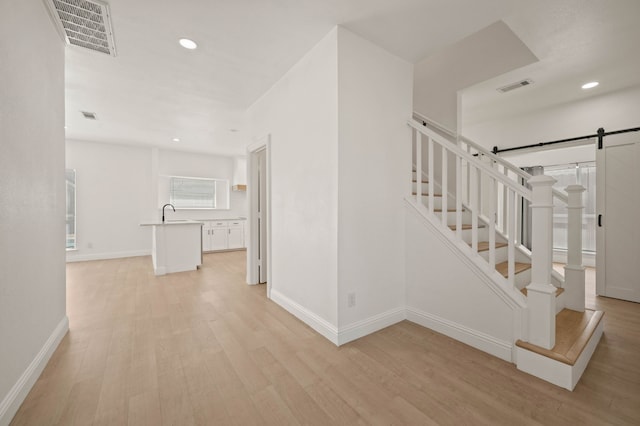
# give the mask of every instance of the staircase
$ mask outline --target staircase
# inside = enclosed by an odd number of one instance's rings
[[[575,387],[597,345],[603,330],[602,312],[585,309],[584,290],[584,271],[581,248],[582,222],[582,186],[573,185],[560,192],[552,187],[554,180],[545,175],[533,177],[468,139],[459,137],[438,124],[421,117],[417,121],[415,117],[408,123],[412,130],[412,196],[406,202],[454,245],[459,254],[481,265],[480,271],[521,310],[521,320],[515,321],[516,316],[504,320],[517,322],[512,359],[519,369],[570,390]],[[569,220],[568,262],[564,276],[552,269],[553,206],[567,208]],[[531,213],[531,251],[521,241],[524,214],[529,204]]]

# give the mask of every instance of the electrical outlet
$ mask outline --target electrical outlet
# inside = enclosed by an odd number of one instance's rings
[[[93,246],[92,242],[88,242],[87,244],[87,248],[90,249],[94,248],[93,247]]]
[[[354,307],[356,304],[356,294],[354,293],[349,293],[347,296],[347,306],[350,307]]]

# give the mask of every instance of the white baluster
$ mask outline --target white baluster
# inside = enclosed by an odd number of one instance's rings
[[[416,131],[417,135],[416,140],[416,171],[415,175],[416,187],[415,185],[416,193],[416,202],[419,206],[423,205],[422,202],[422,140],[423,138],[422,133]]]
[[[442,195],[441,199],[442,219],[442,225],[445,229],[448,225],[447,221],[448,215],[448,157],[448,151],[445,145],[441,145],[442,155],[441,159],[442,163],[441,170],[441,191]]]
[[[496,261],[495,244],[495,226],[496,204],[497,204],[496,197],[496,180],[493,178],[489,178],[488,182],[488,186],[489,195],[488,193],[489,212],[488,216],[489,222],[489,267],[492,272],[495,268]]]
[[[546,175],[539,175],[531,178],[528,182],[532,188],[532,257],[532,283],[527,286],[529,315],[529,338],[531,343],[550,350],[555,344],[555,323],[556,289],[551,283],[552,253],[552,231],[553,223],[552,219],[553,201],[552,186],[556,180]]]
[[[515,285],[515,255],[516,233],[516,210],[515,206],[516,198],[516,192],[510,189],[508,192],[508,280],[511,285]]]
[[[480,172],[478,168],[472,167],[471,169],[473,176],[473,183],[474,189],[471,193],[472,217],[472,249],[474,253],[477,253],[478,247],[478,218],[479,202],[480,180]]]
[[[568,259],[565,268],[565,292],[566,308],[581,312],[585,311],[585,269],[582,263],[582,235],[583,213],[583,193],[586,189],[580,185],[571,185],[564,189],[568,194]]]
[[[462,158],[456,155],[456,192],[455,196],[456,202],[456,239],[461,241],[462,237],[462,185]]]
[[[428,205],[429,211],[433,213],[434,209],[434,152],[433,141],[431,137],[427,137],[428,159]]]

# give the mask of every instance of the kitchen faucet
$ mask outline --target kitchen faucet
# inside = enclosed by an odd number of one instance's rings
[[[162,221],[164,224],[165,220],[165,208],[168,206],[170,206],[173,210],[175,213],[175,207],[171,204],[165,204],[162,209]]]

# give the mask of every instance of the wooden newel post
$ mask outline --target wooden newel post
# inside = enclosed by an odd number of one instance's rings
[[[580,185],[571,185],[564,189],[568,194],[568,254],[567,264],[565,267],[565,288],[566,308],[581,312],[585,311],[585,270],[582,260],[582,235],[583,213],[583,193],[586,189]]]
[[[555,344],[556,287],[551,284],[553,225],[553,201],[552,186],[557,180],[545,175],[537,175],[527,181],[532,188],[532,261],[531,284],[527,286],[527,295],[529,314],[529,342],[550,350]]]

